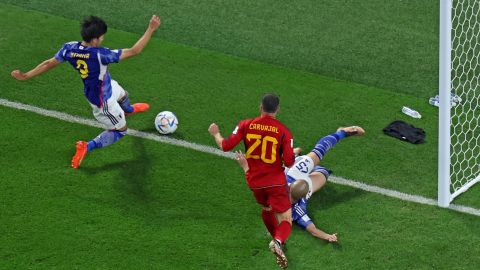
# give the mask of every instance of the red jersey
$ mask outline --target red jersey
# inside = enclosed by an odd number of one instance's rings
[[[295,160],[293,149],[293,140],[290,131],[278,120],[268,115],[264,115],[254,119],[250,119],[241,121],[230,136],[222,141],[222,147],[223,151],[228,151],[232,149],[243,140],[245,147],[245,154],[249,167],[247,182],[250,188],[260,188],[287,184],[283,166],[289,167],[293,165]]]

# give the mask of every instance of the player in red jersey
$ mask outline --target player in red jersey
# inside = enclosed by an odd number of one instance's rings
[[[227,138],[223,138],[217,125],[213,122],[209,128],[209,133],[214,137],[217,144],[223,151],[230,151],[243,140],[245,147],[245,155],[250,169],[246,175],[247,182],[256,200],[262,207],[262,218],[265,225],[272,236],[275,244],[271,250],[276,256],[278,265],[282,268],[287,267],[288,262],[283,250],[283,246],[291,232],[292,215],[287,182],[283,166],[290,167],[294,164],[295,158],[293,150],[293,140],[290,131],[275,117],[279,110],[279,98],[273,94],[265,94],[260,105],[261,116],[253,119],[244,120],[239,123],[231,135]]]

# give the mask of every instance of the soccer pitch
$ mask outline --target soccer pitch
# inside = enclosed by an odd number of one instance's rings
[[[68,167],[75,140],[93,138],[100,129],[48,118],[29,112],[0,107],[0,120],[4,128],[0,135],[1,156],[0,229],[0,269],[275,269],[274,260],[266,247],[268,237],[259,217],[259,212],[235,162],[209,154],[134,137],[125,137],[121,142],[87,156],[80,171]],[[180,126],[174,138],[205,145],[214,145],[205,128],[215,120],[227,134],[240,119],[258,115],[258,98],[265,92],[273,89],[282,96],[280,119],[291,128],[298,146],[308,150],[317,139],[341,126],[356,124],[364,127],[368,135],[342,142],[329,152],[324,163],[336,175],[403,192],[432,198],[436,198],[437,109],[427,104],[424,93],[413,95],[380,89],[383,85],[346,77],[340,80],[296,69],[272,65],[220,53],[174,43],[161,39],[163,30],[171,38],[175,17],[167,15],[157,36],[140,57],[111,66],[111,73],[131,94],[133,101],[147,101],[153,106],[148,113],[130,117],[128,121],[130,128],[154,133],[153,118],[160,110],[171,110],[179,116]],[[478,268],[478,217],[394,199],[330,183],[309,202],[309,211],[320,228],[340,234],[340,246],[326,244],[295,228],[287,246],[292,269],[343,269]],[[18,1],[23,7],[0,4],[1,98],[91,119],[90,109],[83,97],[81,82],[67,64],[30,82],[20,83],[10,77],[10,71],[17,68],[24,70],[53,55],[64,42],[78,39],[78,19],[65,9],[57,9],[55,2],[49,3]],[[106,37],[106,46],[113,48],[131,46],[139,35],[122,30],[140,32],[147,20],[134,19],[128,27],[112,13],[106,13],[105,20],[114,22]],[[382,128],[395,119],[401,119],[427,130],[427,142],[422,145],[411,145],[383,135]],[[479,189],[474,188],[454,202],[480,209]],[[401,114],[400,109],[404,105],[412,106],[424,115],[423,120],[415,120]],[[129,14],[128,7],[122,6],[114,12]],[[304,67],[286,63],[285,66],[321,72]],[[264,60],[238,51],[237,55]],[[376,87],[350,82],[359,81]],[[29,8],[42,10],[47,13],[33,11]]]

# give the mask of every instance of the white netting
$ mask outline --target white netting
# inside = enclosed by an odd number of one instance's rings
[[[453,0],[452,5],[452,42],[451,61],[452,65],[451,78],[451,91],[463,100],[451,109],[451,192],[456,196],[455,192],[459,192],[461,188],[466,186],[480,176],[480,0]]]

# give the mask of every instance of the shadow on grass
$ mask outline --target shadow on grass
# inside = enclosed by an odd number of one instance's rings
[[[149,171],[152,166],[152,162],[144,144],[144,140],[140,138],[132,137],[133,143],[133,152],[136,156],[136,158],[113,163],[108,163],[98,167],[85,167],[81,169],[91,175],[102,174],[108,171],[118,172],[114,177],[113,186],[119,193],[122,199],[120,205],[125,205],[125,207],[130,209],[134,206],[148,205],[147,204],[154,201],[154,197],[152,193],[150,182]]]
[[[152,166],[152,162],[144,144],[144,140],[140,138],[134,137],[133,140],[133,147],[132,151],[137,155],[136,159],[130,160],[127,166],[122,166],[119,175],[119,180],[116,184],[116,188],[129,198],[142,202],[148,202],[152,200],[152,196],[150,192],[149,183],[149,171]]]
[[[348,203],[351,200],[363,196],[366,192],[358,189],[352,188],[345,188],[330,184],[328,184],[316,193],[312,195],[312,197],[309,201],[308,207],[319,207],[322,209],[328,209],[333,206],[344,203]]]

